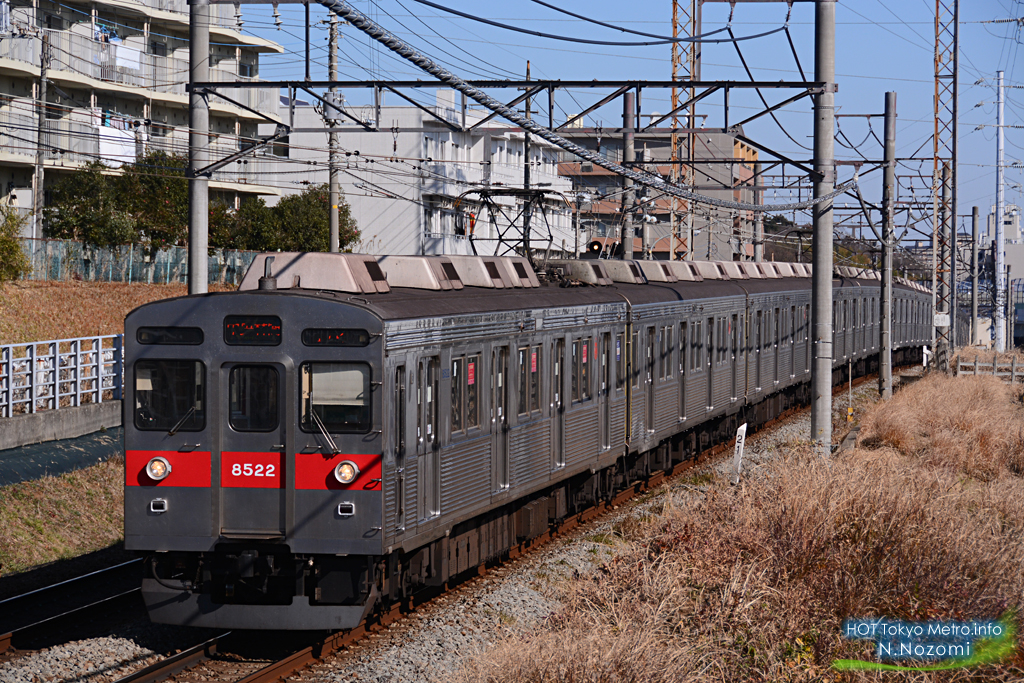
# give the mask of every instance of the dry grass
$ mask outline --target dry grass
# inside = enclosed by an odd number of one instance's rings
[[[0,344],[5,344],[100,335],[118,334],[123,332],[124,318],[134,308],[154,300],[186,295],[187,287],[183,284],[154,285],[94,282],[18,281],[0,284]],[[221,291],[229,288],[213,285],[210,291]]]
[[[874,449],[858,449],[829,462],[798,448],[776,463],[766,477],[733,488],[718,484],[704,494],[682,493],[672,495],[659,518],[623,531],[625,542],[619,554],[594,577],[564,586],[565,611],[528,635],[510,637],[485,654],[467,660],[460,679],[476,683],[537,682],[607,683],[688,681],[1021,680],[1023,658],[996,667],[936,673],[837,673],[829,667],[836,658],[872,659],[871,644],[841,638],[844,618],[881,616],[911,620],[995,618],[1024,604],[1024,483],[1017,470],[1024,414],[1009,387],[986,378],[924,379],[866,417],[867,431],[877,436]],[[995,428],[1018,436],[981,438]]]
[[[110,546],[123,538],[123,458],[117,457],[82,470],[0,488],[0,569],[5,574],[15,573],[39,565],[84,554]]]

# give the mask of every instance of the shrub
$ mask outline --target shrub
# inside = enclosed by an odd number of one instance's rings
[[[26,220],[10,207],[1,207],[0,212],[0,282],[18,279],[29,273],[31,269],[31,265],[21,246],[20,235]]]

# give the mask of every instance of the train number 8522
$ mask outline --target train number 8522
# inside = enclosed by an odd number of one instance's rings
[[[231,474],[234,476],[247,476],[264,477],[262,476],[272,477],[276,476],[276,468],[274,464],[270,464],[234,463],[231,468]]]

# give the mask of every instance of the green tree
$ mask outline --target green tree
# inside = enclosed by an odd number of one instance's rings
[[[286,251],[329,252],[329,190],[326,184],[310,186],[300,194],[285,197],[273,208],[278,228],[277,248]],[[339,204],[339,243],[342,250],[359,238],[359,233],[351,214],[349,205],[343,200]]]
[[[123,203],[124,209],[135,218],[137,234],[153,249],[185,244],[188,236],[188,181],[186,177],[187,156],[168,154],[162,151],[152,151],[134,163],[122,166],[122,175],[118,177],[119,198]]]
[[[50,204],[45,209],[45,234],[50,237],[82,241],[99,246],[113,246],[137,241],[137,227],[133,216],[126,212],[119,199],[119,190],[116,176],[109,174],[109,168],[95,160],[77,172],[61,177],[52,187]]]
[[[0,210],[0,282],[18,279],[30,271],[30,263],[21,246],[20,235],[26,219],[18,214],[16,210],[3,206]]]

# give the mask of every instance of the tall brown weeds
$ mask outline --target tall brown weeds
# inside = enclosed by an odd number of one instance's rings
[[[466,661],[462,680],[491,683],[572,681],[579,682],[882,680],[877,673],[835,672],[829,667],[836,658],[873,659],[870,642],[843,640],[840,627],[845,618],[883,616],[906,620],[995,618],[1024,604],[1024,484],[1017,466],[1024,417],[1010,387],[989,381],[942,378],[908,388],[869,415],[872,445],[827,461],[807,450],[797,449],[775,462],[767,476],[734,488],[722,483],[701,494],[682,492],[672,495],[660,518],[635,526],[619,554],[593,577],[563,587],[564,610],[528,636],[512,636],[487,653]],[[1023,658],[975,671],[883,675],[886,680],[1019,680]],[[1004,435],[989,434],[997,425]]]

